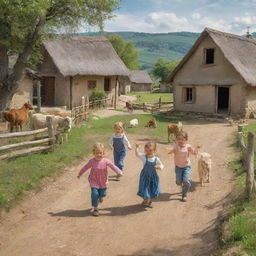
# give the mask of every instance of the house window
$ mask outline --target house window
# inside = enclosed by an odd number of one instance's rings
[[[214,64],[214,54],[215,52],[213,48],[208,48],[210,49],[205,49],[205,64]]]
[[[186,103],[195,103],[196,89],[196,88],[189,87],[187,88],[183,88],[183,102]]]
[[[97,81],[95,80],[88,80],[88,89],[90,90],[95,89],[97,85]]]

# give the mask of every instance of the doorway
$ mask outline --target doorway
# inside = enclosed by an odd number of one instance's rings
[[[105,77],[104,80],[104,90],[105,92],[109,92],[110,90],[110,78],[109,77]]]
[[[41,84],[41,97],[42,105],[49,106],[54,106],[55,102],[55,77],[43,77]]]
[[[230,88],[228,87],[218,87],[218,98],[217,107],[218,113],[223,113],[229,112],[230,93]]]

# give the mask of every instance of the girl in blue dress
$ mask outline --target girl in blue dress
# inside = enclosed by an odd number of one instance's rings
[[[126,154],[126,145],[129,150],[133,149],[131,147],[131,145],[126,136],[124,132],[123,122],[118,122],[114,124],[114,129],[115,133],[113,134],[109,140],[109,144],[112,150],[113,150],[114,160],[115,165],[121,170],[123,171],[124,167],[124,163],[123,162],[125,158]],[[120,175],[117,175],[117,180],[121,179],[120,178]]]
[[[147,207],[151,207],[152,201],[152,199],[159,196],[160,194],[160,186],[159,177],[157,173],[158,170],[162,170],[164,166],[160,160],[156,155],[155,157],[156,149],[156,143],[151,142],[147,142],[144,147],[145,154],[140,153],[138,149],[140,145],[136,144],[136,148],[135,151],[136,155],[143,163],[143,168],[140,175],[138,196],[142,197],[143,199],[142,205]]]

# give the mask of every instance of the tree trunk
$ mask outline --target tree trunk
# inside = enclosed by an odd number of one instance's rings
[[[12,98],[15,92],[14,91],[12,92],[13,91],[8,91],[6,87],[0,87],[0,111],[8,109],[10,106]]]
[[[7,78],[9,65],[9,61],[7,53],[7,48],[4,46],[0,46],[0,82],[3,83]]]

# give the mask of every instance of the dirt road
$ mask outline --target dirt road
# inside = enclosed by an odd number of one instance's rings
[[[212,183],[201,188],[198,183],[198,177],[194,158],[192,162],[195,167],[192,173],[193,185],[187,203],[180,202],[180,188],[175,185],[175,179],[173,167],[173,161],[166,153],[167,145],[159,144],[158,152],[165,166],[164,170],[160,172],[162,194],[160,198],[155,201],[153,209],[145,209],[140,206],[141,199],[136,196],[139,175],[142,163],[135,157],[134,152],[129,152],[125,162],[125,175],[120,182],[113,181],[111,177],[107,197],[101,206],[100,217],[92,217],[90,211],[90,191],[87,180],[87,174],[79,180],[75,178],[82,164],[66,171],[56,182],[47,185],[42,191],[29,195],[14,209],[3,218],[0,228],[0,255],[7,256],[133,256],[208,256],[216,249],[218,238],[215,231],[218,216],[222,211],[224,201],[232,189],[234,183],[232,172],[227,169],[227,162],[234,157],[231,133],[233,129],[225,124],[207,124],[203,125],[188,125],[185,129],[189,131],[191,144],[201,142],[205,149],[213,156]],[[129,137],[133,143],[139,140],[143,143],[147,138],[141,137]],[[112,155],[109,151],[107,156],[112,159]]]

